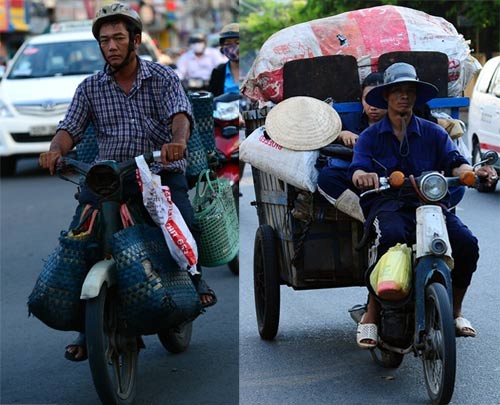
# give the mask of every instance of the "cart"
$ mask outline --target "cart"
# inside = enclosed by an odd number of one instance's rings
[[[252,204],[256,207],[259,223],[255,236],[254,255],[254,292],[259,335],[266,340],[272,340],[277,335],[280,313],[280,286],[285,285],[297,290],[365,286],[365,273],[368,268],[368,243],[360,243],[364,236],[362,223],[339,211],[325,200],[318,192],[312,193],[300,190],[270,174],[252,167],[252,173],[256,199]],[[362,110],[358,71],[356,59],[348,55],[333,55],[291,61],[284,64],[283,77],[284,98],[301,95],[333,100],[333,108],[340,114],[345,128],[355,128],[361,117]],[[438,96],[427,104],[431,108],[445,109],[451,117],[458,118],[459,108],[468,106],[468,98],[459,97],[447,98],[448,59],[446,55],[438,52],[391,52],[380,56],[377,70],[382,71],[393,62],[406,62],[414,65],[421,80],[432,83],[439,88]],[[245,112],[246,136],[264,124],[269,108]],[[309,215],[298,220],[292,213],[298,202],[307,208]]]

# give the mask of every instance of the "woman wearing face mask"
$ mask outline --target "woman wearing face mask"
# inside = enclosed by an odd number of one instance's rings
[[[216,96],[226,93],[239,93],[239,23],[232,23],[227,25],[221,30],[219,42],[221,46],[221,52],[228,58],[228,62],[217,66],[212,72],[209,85],[209,91],[213,93]]]
[[[206,83],[208,83],[213,69],[221,63],[225,62],[227,60],[214,48],[207,47],[205,36],[202,34],[192,34],[188,42],[189,47],[188,51],[179,57],[176,71],[180,79],[183,81],[190,79],[200,79]]]

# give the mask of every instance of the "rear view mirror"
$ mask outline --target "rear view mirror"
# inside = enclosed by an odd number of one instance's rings
[[[489,150],[491,151],[488,151],[484,154],[483,159],[487,161],[486,164],[493,165],[497,162],[498,158],[498,153],[495,151]],[[499,89],[500,90],[500,86],[497,86]]]
[[[473,166],[475,168],[484,165],[484,164],[493,165],[497,162],[498,158],[498,153],[495,151],[491,150],[486,152],[482,155],[482,159]]]

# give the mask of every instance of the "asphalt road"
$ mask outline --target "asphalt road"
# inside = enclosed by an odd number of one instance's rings
[[[429,404],[424,381],[421,360],[407,354],[398,370],[381,369],[373,362],[369,353],[358,348],[355,342],[355,325],[347,311],[351,306],[366,301],[366,289],[358,287],[320,290],[297,291],[285,286],[281,287],[281,319],[277,337],[271,342],[261,340],[258,334],[253,298],[253,248],[255,232],[258,225],[256,209],[249,204],[255,199],[250,169],[247,165],[240,189],[244,195],[240,199],[240,386],[240,404],[250,405],[263,404],[287,405],[318,404]],[[457,338],[457,376],[452,404],[500,405],[500,352],[497,347],[500,334],[499,296],[500,276],[498,261],[498,235],[500,231],[500,186],[494,194],[480,194],[475,190],[468,190],[464,199],[458,208],[458,214],[480,240],[481,255],[479,267],[464,303],[464,315],[470,319],[478,331],[476,339]]]
[[[60,231],[68,226],[77,202],[72,198],[76,186],[38,170],[35,160],[25,160],[20,163],[17,177],[0,179],[0,253],[1,257],[0,284],[0,321],[1,363],[0,404],[98,404],[99,400],[95,392],[87,362],[71,363],[64,358],[64,348],[73,338],[74,333],[51,330],[34,317],[28,317],[26,302],[42,266],[42,261],[53,251]],[[225,267],[205,269],[205,278],[218,295],[218,303],[194,322],[192,342],[187,352],[177,355],[168,354],[155,335],[145,337],[146,349],[140,353],[136,404],[195,404],[232,405],[238,403],[238,278]]]

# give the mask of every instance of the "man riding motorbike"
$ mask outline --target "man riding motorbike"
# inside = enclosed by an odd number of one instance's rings
[[[177,62],[177,67],[176,71],[180,79],[185,83],[187,88],[189,88],[189,79],[196,79],[196,81],[201,81],[200,88],[190,90],[206,90],[212,70],[221,63],[225,62],[224,56],[215,48],[208,47],[205,36],[200,33],[190,35],[188,42],[189,46],[189,50],[180,56]]]
[[[64,119],[59,124],[48,152],[40,154],[39,165],[54,174],[57,161],[82,140],[83,133],[91,122],[94,126],[99,149],[97,160],[114,160],[121,162],[150,151],[160,149],[162,163],[151,169],[161,176],[162,182],[170,187],[173,200],[197,240],[197,228],[193,226],[194,214],[189,198],[185,171],[187,163],[185,158],[187,141],[194,125],[189,101],[175,72],[168,67],[140,59],[136,52],[141,41],[142,23],[137,13],[124,4],[114,3],[103,7],[97,12],[92,25],[92,32],[98,42],[106,63],[103,70],[85,79],[78,87]],[[84,335],[80,334],[74,342],[66,347],[65,357],[73,361],[81,361],[87,358]],[[215,305],[216,295],[198,274],[192,278],[204,306]],[[84,206],[96,202],[91,193],[83,185],[79,198],[79,205],[71,227],[77,221]],[[131,177],[129,191],[135,201],[142,202],[141,194],[135,179]]]
[[[370,105],[388,109],[387,116],[377,123],[363,131],[355,144],[353,160],[349,169],[353,184],[361,189],[379,188],[379,176],[387,176],[395,170],[400,170],[407,176],[411,175],[418,176],[423,172],[433,170],[444,171],[446,175],[458,176],[462,173],[474,170],[460,153],[444,129],[436,124],[417,117],[412,112],[414,105],[422,105],[436,96],[437,90],[434,85],[418,80],[414,66],[404,63],[396,63],[387,68],[384,74],[384,83],[372,89],[366,96],[366,100]],[[413,244],[410,231],[415,220],[415,211],[419,203],[413,195],[405,195],[403,191],[388,190],[381,193],[374,193],[361,199],[361,204],[368,224],[373,224],[377,236],[374,243],[378,260],[391,247],[399,243]],[[448,210],[444,210],[455,266],[452,272],[453,298],[453,314],[457,336],[476,336],[476,331],[462,313],[462,303],[473,273],[476,269],[479,253],[478,243],[476,238],[460,219]],[[368,349],[376,347],[379,305],[375,298],[370,295],[366,312],[358,325],[357,342],[360,347]],[[495,170],[489,166],[484,166],[475,169],[477,176],[485,177],[489,185],[496,176]]]

